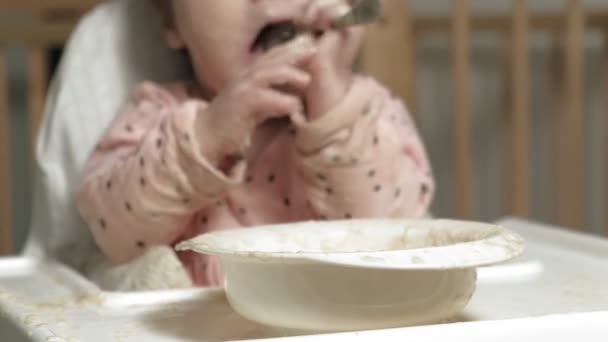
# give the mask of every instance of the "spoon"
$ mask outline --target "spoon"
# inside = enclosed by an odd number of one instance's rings
[[[354,1],[349,12],[335,20],[332,27],[339,29],[343,29],[348,27],[368,24],[376,20],[381,15],[383,6],[382,0],[354,0]]]
[[[371,23],[377,19],[382,12],[382,0],[354,0],[350,10],[345,14],[335,19],[331,25],[333,29],[340,30],[353,26],[365,25]],[[306,30],[296,27],[292,22],[286,22],[266,28],[259,43],[264,51],[269,50],[274,47],[294,39],[298,34]]]

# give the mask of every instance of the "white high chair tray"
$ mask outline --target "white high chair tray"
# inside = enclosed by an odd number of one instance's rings
[[[480,269],[478,288],[471,302],[462,314],[445,324],[428,326],[332,335],[312,335],[297,337],[287,337],[285,332],[259,326],[240,317],[229,307],[221,290],[192,290],[149,293],[106,293],[65,267],[51,262],[44,263],[24,258],[0,259],[0,341],[214,341],[277,338],[314,341],[348,339],[402,340],[406,337],[414,341],[431,341],[448,339],[452,341],[486,341],[490,338],[500,341],[536,341],[546,338],[555,341],[568,341],[582,337],[586,341],[608,341],[608,240],[581,235],[534,223],[513,219],[500,221],[505,226],[523,235],[527,241],[527,249],[524,255],[508,264]]]

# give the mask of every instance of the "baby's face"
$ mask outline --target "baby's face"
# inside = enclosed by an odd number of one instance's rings
[[[307,5],[314,1],[345,1],[343,0],[173,0],[174,12],[174,28],[168,32],[169,44],[175,48],[185,48],[189,51],[198,81],[210,91],[215,93],[221,89],[232,79],[263,54],[263,50],[255,46],[256,39],[264,28],[271,24],[295,20],[302,15]]]

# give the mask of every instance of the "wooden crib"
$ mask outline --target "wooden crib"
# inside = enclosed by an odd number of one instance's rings
[[[472,187],[471,122],[470,118],[471,108],[471,36],[473,32],[488,31],[501,34],[509,52],[505,62],[509,79],[510,106],[505,129],[509,137],[507,152],[509,169],[505,215],[528,217],[530,213],[530,79],[529,36],[532,31],[546,31],[563,38],[560,55],[564,62],[556,71],[561,82],[555,86],[554,101],[559,108],[553,122],[554,145],[559,147],[552,157],[552,166],[557,172],[554,186],[557,196],[553,210],[555,222],[564,226],[583,229],[585,203],[583,157],[585,153],[584,138],[584,80],[585,60],[583,43],[585,31],[594,30],[604,33],[604,39],[608,38],[608,12],[585,13],[582,0],[568,0],[566,10],[560,14],[531,15],[528,0],[513,0],[511,15],[472,16],[469,0],[451,0],[452,12],[451,17],[413,17],[407,0],[391,1],[387,0],[385,19],[372,30],[364,50],[363,69],[374,75],[407,100],[410,108],[416,108],[416,97],[415,42],[427,34],[440,32],[451,35],[453,129],[453,155],[455,159],[455,189],[454,198],[457,215],[462,218],[474,218]],[[608,73],[608,56],[604,52],[602,73]],[[604,149],[608,152],[608,138],[604,138]],[[604,125],[608,131],[608,119],[604,119]],[[608,74],[603,78],[608,81]]]
[[[491,31],[504,33],[505,43],[509,45],[508,68],[511,103],[506,127],[510,140],[508,151],[510,171],[507,181],[508,199],[504,213],[527,218],[530,209],[529,122],[529,86],[530,82],[529,45],[529,33],[533,30],[546,30],[563,35],[563,67],[559,71],[563,80],[563,86],[556,89],[555,97],[563,100],[563,108],[553,121],[555,136],[563,137],[555,141],[561,148],[561,157],[553,156],[554,167],[559,170],[555,185],[560,195],[555,208],[555,221],[567,227],[582,227],[585,203],[582,162],[585,147],[583,143],[584,127],[584,61],[583,36],[586,30],[599,30],[608,33],[608,13],[584,13],[582,0],[568,0],[567,10],[563,14],[530,16],[527,0],[513,0],[512,14],[508,16],[471,16],[469,0],[452,0],[452,16],[426,18],[413,16],[407,0],[385,0],[385,16],[372,29],[364,47],[361,62],[363,70],[374,75],[406,100],[410,108],[416,109],[416,60],[415,41],[429,33],[444,32],[451,35],[452,98],[454,122],[452,147],[456,165],[454,174],[456,187],[453,200],[457,203],[457,215],[462,218],[474,218],[472,188],[471,119],[471,82],[470,47],[472,31]],[[29,139],[33,142],[40,122],[49,75],[46,50],[52,44],[62,44],[82,13],[93,6],[99,0],[64,0],[49,2],[33,0],[4,0],[0,5],[0,16],[15,12],[26,16],[29,21],[0,20],[0,255],[13,252],[12,235],[9,162],[10,138],[8,107],[9,101],[7,72],[4,48],[13,45],[25,45],[27,52],[27,82],[29,113]],[[604,58],[606,69],[608,73],[608,58]]]

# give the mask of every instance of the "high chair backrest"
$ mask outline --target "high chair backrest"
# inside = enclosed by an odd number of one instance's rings
[[[82,20],[68,42],[59,68],[48,92],[44,114],[35,149],[35,180],[31,232],[24,252],[30,255],[55,257],[79,269],[85,261],[82,257],[90,254],[93,244],[91,237],[75,209],[73,196],[85,163],[96,142],[136,84],[145,80],[167,82],[185,77],[184,73],[186,69],[179,55],[167,49],[162,41],[155,16],[147,1],[137,0],[113,0],[100,5]]]

